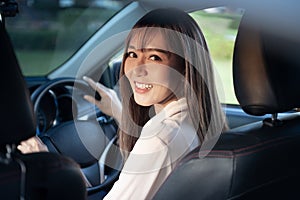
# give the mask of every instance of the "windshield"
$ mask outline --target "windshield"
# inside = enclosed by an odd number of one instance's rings
[[[17,55],[24,76],[45,76],[52,71],[56,69],[72,56],[102,25],[128,3],[128,1],[94,0],[18,0],[19,12],[16,17],[10,18],[6,18],[6,27],[9,33]]]

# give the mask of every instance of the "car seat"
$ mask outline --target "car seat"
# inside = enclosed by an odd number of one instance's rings
[[[168,178],[157,193],[154,199],[197,199],[201,200],[207,199],[299,199],[300,161],[300,116],[292,110],[300,106],[300,94],[299,90],[300,80],[300,39],[293,34],[295,30],[299,32],[299,23],[291,25],[295,29],[291,29],[285,34],[280,26],[280,21],[276,24],[266,23],[267,19],[258,19],[256,11],[245,13],[240,24],[234,50],[233,73],[235,92],[241,107],[246,113],[257,116],[266,115],[264,120],[230,130],[222,134],[212,150],[203,150],[197,149],[186,156]],[[285,11],[275,13],[283,18]],[[271,11],[266,9],[266,13]]]
[[[20,69],[12,46],[9,38],[1,21],[0,22],[0,72],[1,76],[0,83],[0,90],[2,94],[0,101],[1,110],[0,123],[1,128],[0,139],[0,199],[65,199],[86,199],[86,190],[85,183],[78,165],[73,160],[54,153],[42,152],[23,155],[15,148],[19,143],[35,135],[36,121],[33,111],[29,93]]]

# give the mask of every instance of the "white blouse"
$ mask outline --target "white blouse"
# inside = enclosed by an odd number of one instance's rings
[[[119,199],[131,199],[135,200],[144,199],[151,199],[182,157],[198,146],[200,143],[196,132],[188,115],[188,110],[186,100],[185,98],[172,102],[166,106],[163,110],[156,115],[147,122],[142,129],[141,134],[130,154],[120,174],[119,179],[114,185],[110,192],[105,196],[104,200]]]

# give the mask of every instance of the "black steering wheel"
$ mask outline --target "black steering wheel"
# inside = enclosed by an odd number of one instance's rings
[[[37,134],[48,148],[50,152],[55,152],[70,157],[79,164],[86,179],[88,195],[104,190],[109,190],[118,177],[122,164],[122,158],[116,143],[117,139],[116,134],[116,128],[112,122],[112,118],[96,115],[102,111],[95,112],[95,106],[91,104],[83,99],[83,94],[87,94],[95,96],[95,92],[90,88],[86,82],[72,78],[58,78],[41,85],[32,93],[31,98],[34,108],[34,112],[38,119]],[[40,104],[47,95],[52,97],[55,107],[54,118],[49,126],[40,126],[39,115],[43,115],[39,108]],[[72,110],[73,119],[69,120],[61,120],[59,110],[60,102],[56,93],[57,88],[67,90],[69,94],[69,98],[72,103],[72,109],[67,110],[70,112]],[[85,111],[80,111],[80,107],[84,107]],[[83,112],[85,116],[80,116]]]

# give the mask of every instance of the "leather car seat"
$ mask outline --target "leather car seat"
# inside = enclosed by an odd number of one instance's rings
[[[0,81],[0,89],[1,93],[0,104],[1,108],[0,123],[1,128],[0,135],[0,199],[85,199],[86,197],[86,190],[85,183],[78,165],[73,160],[54,153],[45,152],[28,154],[24,155],[19,152],[16,147],[20,142],[34,136],[36,127],[30,96],[20,69],[13,49],[8,36],[1,21],[0,22],[0,72],[1,76]]]
[[[248,114],[259,116],[267,114],[264,120],[230,130],[222,134],[212,150],[208,151],[197,149],[184,158],[158,191],[154,199],[202,199],[299,199],[300,161],[300,117],[298,113],[292,113],[294,108],[300,107],[300,94],[299,90],[300,80],[300,40],[292,37],[293,29],[284,35],[279,23],[271,30],[267,26],[272,24],[264,23],[255,17],[258,13],[252,12],[244,15],[240,24],[234,50],[233,73],[235,92],[241,107]],[[293,24],[294,28],[300,27],[299,25]],[[277,15],[286,13],[282,11]]]

